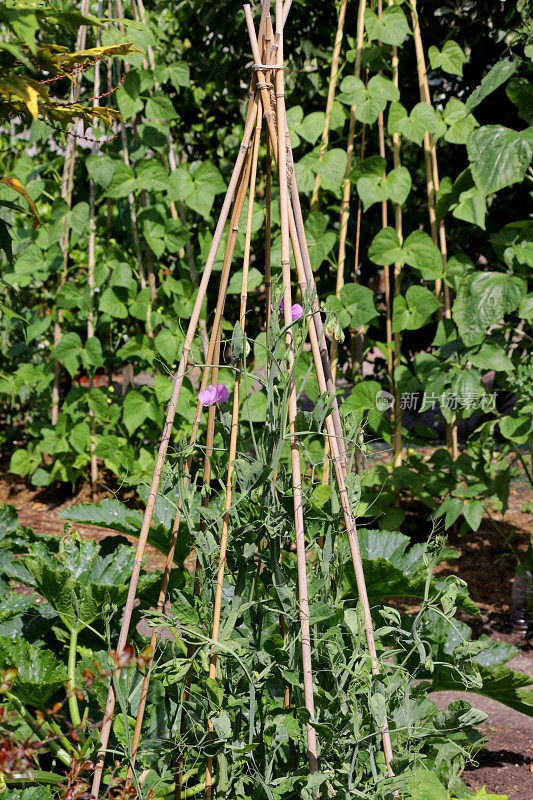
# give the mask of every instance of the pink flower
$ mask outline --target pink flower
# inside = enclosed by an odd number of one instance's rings
[[[198,398],[204,407],[206,407],[216,403],[216,404],[226,402],[229,398],[229,392],[227,388],[224,384],[218,384],[217,386],[209,385],[208,388],[199,392]]]
[[[303,316],[303,307],[297,303],[292,305],[291,309],[292,315],[292,321],[295,321]],[[284,313],[284,298],[282,298],[279,309],[280,309],[280,313]]]
[[[302,317],[303,315],[303,307],[299,304],[297,303],[292,305],[291,309],[292,313],[292,318],[293,322]]]

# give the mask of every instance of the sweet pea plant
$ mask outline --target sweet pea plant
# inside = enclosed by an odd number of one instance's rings
[[[115,684],[119,706],[109,743],[116,765],[105,793],[130,782],[131,796],[164,797],[175,793],[177,763],[182,763],[183,797],[203,794],[206,756],[215,761],[214,797],[284,798],[345,796],[392,798],[398,789],[403,797],[447,798],[467,796],[460,773],[482,744],[476,727],[486,716],[462,700],[441,711],[427,698],[430,690],[461,687],[490,696],[528,714],[531,707],[531,680],[505,666],[515,648],[486,640],[471,641],[469,628],[456,619],[456,609],[477,613],[462,580],[433,577],[435,564],[454,555],[437,531],[426,544],[412,546],[401,533],[360,529],[359,539],[374,621],[381,675],[372,677],[350,554],[344,537],[338,533],[339,499],[334,481],[323,485],[313,451],[321,460],[320,434],[330,403],[322,396],[310,412],[299,412],[298,431],[307,463],[302,499],[306,521],[316,712],[315,727],[321,743],[319,772],[308,775],[305,730],[309,717],[304,705],[295,555],[292,548],[292,489],[288,461],[287,418],[288,389],[283,328],[274,314],[269,329],[268,369],[264,378],[246,371],[251,390],[259,380],[267,393],[267,414],[261,425],[242,414],[229,533],[219,641],[210,640],[220,523],[225,512],[223,486],[227,467],[231,416],[226,408],[227,390],[221,383],[202,401],[216,406],[211,490],[205,490],[202,471],[203,447],[196,446],[190,480],[184,482],[184,451],[174,453],[163,479],[148,542],[165,553],[178,496],[183,510],[168,607],[154,613],[157,573],[142,575],[135,621],[145,619],[145,628],[132,626],[131,642],[120,656],[121,676]],[[115,654],[111,650],[133,556],[130,549],[113,537],[100,544],[82,543],[71,533],[58,542],[18,526],[14,509],[2,508],[2,572],[7,596],[0,648],[0,665],[4,670],[4,730],[14,755],[4,777],[9,787],[37,781],[64,795],[73,761],[92,762],[98,743],[98,725],[106,698],[106,680],[113,671]],[[140,533],[142,515],[114,499],[98,505],[80,505],[61,513],[73,523],[95,524],[134,536]],[[165,631],[156,648],[140,745],[133,760],[131,745],[147,654],[146,623]],[[379,743],[386,712],[391,733],[396,778],[388,777]],[[305,312],[295,324],[296,364],[305,352],[308,319]],[[409,596],[420,600],[418,614],[400,614],[394,599]],[[356,514],[361,495],[361,481],[351,472],[350,502]],[[28,597],[10,593],[9,578],[34,589]],[[24,763],[19,745],[30,743],[37,763]],[[195,573],[182,568],[191,547],[197,556]],[[216,679],[206,678],[213,651],[217,657]],[[354,442],[356,431],[347,427],[347,443]],[[309,387],[304,374],[299,390]]]
[[[509,216],[525,199],[531,153],[531,47],[523,3],[481,14],[466,3],[435,18],[429,5],[398,1],[385,8],[360,4],[356,38],[342,48],[340,92],[324,112],[333,9],[293,3],[299,39],[287,68],[288,119],[312,265],[347,392],[341,409],[350,464],[347,483],[350,510],[357,519],[381,674],[372,674],[351,560],[339,525],[340,497],[325,464],[324,425],[333,397],[320,393],[307,343],[311,297],[291,306],[299,412],[295,428],[301,447],[315,709],[312,725],[320,742],[319,771],[309,774],[304,736],[311,720],[304,701],[289,459],[287,358],[281,313],[266,314],[262,243],[256,246],[248,277],[250,300],[246,337],[236,319],[242,274],[231,274],[221,336],[218,377],[197,398],[215,420],[210,486],[203,482],[204,446],[187,444],[198,392],[195,370],[185,379],[148,543],[166,555],[175,509],[182,504],[168,606],[156,613],[158,575],[142,573],[130,644],[118,654],[113,648],[134,558],[123,542],[83,543],[71,531],[59,542],[19,528],[13,509],[1,509],[0,752],[7,800],[88,797],[109,677],[122,670],[113,683],[120,712],[113,721],[109,748],[117,764],[103,791],[111,797],[194,797],[206,792],[205,762],[215,763],[214,797],[289,798],[337,797],[446,799],[468,795],[460,775],[482,743],[476,727],[485,716],[461,701],[440,712],[427,696],[430,690],[466,687],[531,714],[531,680],[505,667],[513,647],[474,640],[455,612],[477,613],[462,580],[434,578],[437,562],[452,558],[441,533],[459,519],[476,531],[487,508],[505,512],[511,477],[519,465],[531,481],[531,361],[524,351],[531,336],[531,225]],[[172,379],[215,221],[214,209],[242,131],[242,119],[227,95],[243,96],[234,65],[243,48],[230,3],[155,3],[147,12],[138,0],[91,38],[113,48],[128,36],[138,50],[107,71],[107,91],[121,112],[103,149],[88,138],[90,154],[82,159],[52,136],[39,98],[27,90],[14,110],[3,104],[7,180],[1,183],[3,249],[1,391],[5,399],[4,447],[12,452],[9,468],[40,486],[79,480],[95,469],[135,486],[144,504]],[[450,448],[436,447],[429,459],[404,454],[401,399],[403,394],[439,397]],[[33,7],[16,7],[1,17],[18,51],[18,70],[33,69],[36,46],[52,48],[54,34]],[[64,517],[137,537],[142,529],[142,514],[115,499],[67,510]],[[223,505],[232,418],[227,406],[238,369],[244,379],[230,514]],[[402,501],[414,499],[436,516],[428,542],[408,546]],[[230,520],[219,639],[210,640],[221,520]],[[432,153],[438,145],[442,173],[438,193],[427,192],[431,234],[446,222],[448,259],[424,227],[426,204],[422,149],[436,190]],[[493,391],[518,394],[510,411],[500,403],[483,418],[473,417],[474,402],[457,407],[452,398],[485,396],[488,379]],[[420,27],[427,42],[433,103],[420,99],[414,57],[419,65]],[[391,444],[393,464],[361,469],[372,436]],[[44,223],[31,231],[11,195],[17,180]],[[209,294],[190,360],[201,368],[205,358],[205,332],[213,297]],[[154,657],[140,747],[133,748],[144,675]],[[267,213],[267,185],[260,184],[250,232],[253,238]],[[270,252],[274,273],[281,261],[280,221],[273,212]],[[92,101],[101,77],[96,67],[86,72],[80,100]],[[394,756],[390,775],[379,742],[388,721]],[[416,422],[409,444],[434,443],[434,430]],[[472,435],[457,453],[457,426],[473,418]],[[165,631],[154,653],[147,650],[147,626]],[[273,309],[284,311],[278,275],[273,274]],[[126,363],[137,375],[131,389],[116,377]],[[402,615],[397,598],[416,598],[419,611]],[[379,398],[385,389],[393,400],[392,425]],[[194,575],[183,568],[191,549],[198,559]],[[345,216],[355,189],[361,213]],[[94,119],[90,139],[107,137]],[[73,76],[53,69],[60,88]],[[243,255],[243,232],[236,237],[236,257]],[[216,677],[206,677],[215,654]],[[448,38],[452,26],[464,46]],[[395,226],[385,222],[389,202]],[[504,442],[495,458],[495,435]]]

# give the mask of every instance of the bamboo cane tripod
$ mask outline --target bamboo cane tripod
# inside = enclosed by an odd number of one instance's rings
[[[114,677],[118,680],[120,656],[127,642],[140,571],[180,394],[209,281],[228,216],[229,225],[210,340],[201,379],[200,391],[217,382],[221,343],[222,319],[241,215],[248,195],[247,221],[241,286],[239,323],[245,330],[253,212],[261,133],[265,129],[267,140],[267,222],[270,218],[271,180],[269,154],[273,156],[278,175],[281,225],[281,257],[289,398],[290,454],[293,494],[304,695],[311,722],[307,723],[307,751],[310,774],[318,770],[318,746],[314,726],[314,698],[305,538],[299,441],[295,426],[297,403],[295,380],[290,253],[292,247],[297,283],[301,295],[309,304],[309,336],[320,393],[334,395],[334,385],[307,245],[286,118],[284,83],[284,26],[291,0],[276,0],[275,28],[270,15],[270,0],[264,0],[257,33],[249,4],[243,7],[254,60],[253,71],[242,140],[197,293],[170,399],[135,556],[134,565],[117,647],[117,664]],[[345,482],[347,462],[339,410],[335,400],[325,423],[327,438],[364,619],[364,628],[373,676],[379,673],[371,615],[354,519],[351,511]],[[236,454],[241,376],[244,369],[237,369],[232,407],[228,470],[225,493],[225,507],[219,546],[217,578],[211,640],[218,642],[233,482],[233,464]],[[98,798],[115,705],[115,693],[111,682],[106,705],[92,787],[93,796]],[[183,508],[180,497],[172,530],[157,606],[158,611],[163,611]],[[152,654],[143,683],[132,745],[133,761],[138,748],[153,660]],[[205,483],[210,482],[215,417],[212,405],[208,414],[204,469]],[[392,750],[388,726],[386,722],[380,731],[388,774],[392,776]],[[270,312],[270,230],[267,224],[265,278],[267,290],[267,319]],[[198,402],[189,441],[191,450],[197,440],[203,405]],[[206,765],[205,796],[210,799],[213,785],[213,762],[208,756]],[[175,794],[177,800],[181,797],[184,758],[181,754],[178,758]],[[209,663],[209,677],[216,676],[216,653],[212,651]],[[188,482],[193,454],[186,461],[184,484]],[[158,631],[154,627],[150,644],[155,647]],[[190,686],[190,670],[185,683],[185,700]],[[196,566],[195,589],[202,578]],[[182,712],[182,731],[187,721]]]

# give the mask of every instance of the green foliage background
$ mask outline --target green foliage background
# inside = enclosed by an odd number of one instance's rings
[[[472,399],[458,413],[464,451],[455,463],[439,448],[428,465],[414,454],[390,475],[378,466],[365,477],[363,501],[384,528],[401,525],[403,512],[393,509],[393,494],[408,488],[433,512],[439,507],[447,528],[461,515],[476,530],[489,497],[505,512],[512,464],[521,461],[531,481],[531,366],[531,223],[524,213],[529,199],[532,138],[531,50],[527,3],[420,3],[419,14],[435,111],[419,101],[409,9],[402,1],[386,12],[382,28],[368,9],[362,71],[368,66],[369,88],[353,77],[355,9],[349,7],[329,148],[321,165],[318,158],[336,17],[335,5],[293,2],[287,29],[287,105],[311,256],[321,300],[334,325],[339,322],[346,335],[339,359],[352,390],[342,409],[365,425],[367,442],[376,437],[390,444],[389,418],[376,409],[376,392],[388,389],[382,265],[396,260],[403,264],[401,292],[394,302],[393,331],[402,334],[402,362],[394,374],[398,393],[455,394]],[[10,456],[9,468],[39,486],[58,481],[74,483],[88,473],[92,416],[98,461],[120,481],[136,483],[150,474],[184,331],[240,137],[251,64],[240,6],[235,3],[150,3],[147,24],[132,21],[135,13],[126,3],[124,32],[109,23],[102,28],[100,45],[111,47],[129,39],[140,52],[126,58],[101,63],[106,102],[119,110],[125,122],[107,130],[94,124],[87,140],[78,138],[72,206],[59,194],[67,137],[20,110],[7,111],[1,138],[4,175],[18,178],[44,221],[33,233],[25,217],[8,205],[17,197],[7,185],[0,185],[6,254],[1,283],[3,335],[0,347],[0,396],[3,400],[2,450]],[[449,261],[444,277],[453,300],[453,321],[438,321],[432,282],[443,274],[440,256],[429,236],[422,137],[427,129],[437,141],[441,179],[437,208],[446,225]],[[356,102],[356,154],[366,125],[365,160],[354,160],[345,285],[339,300],[334,297],[341,183],[345,169],[349,105]],[[265,324],[263,260],[264,181],[258,187],[250,284],[248,335],[259,367]],[[76,18],[59,27],[53,21],[71,7],[61,2],[35,40],[75,49]],[[99,376],[119,373],[125,364],[154,379],[129,391],[123,400]],[[87,281],[90,181],[95,185],[96,291],[91,302]],[[179,405],[173,447],[188,430],[194,413],[195,387],[187,378]],[[23,57],[43,19],[28,26],[11,10],[4,21]],[[391,228],[380,232],[382,199],[403,205],[404,246]],[[228,333],[236,316],[240,282],[238,261],[245,236],[240,232],[224,321]],[[350,331],[364,326],[363,364],[372,364],[371,379],[362,380],[350,349]],[[60,412],[57,426],[49,422],[55,360],[60,366]],[[359,274],[353,273],[357,195],[363,201]],[[433,429],[416,423],[407,444],[438,444]],[[385,164],[378,156],[376,118],[384,110],[387,128]],[[400,44],[399,94],[389,81],[392,43]],[[322,180],[320,212],[309,213],[307,202],[318,170]],[[402,167],[392,171],[390,135],[400,131]],[[491,370],[498,406],[487,413],[473,414],[486,401]],[[218,260],[203,314],[208,327],[215,300]],[[91,101],[93,69],[82,74],[81,103]],[[59,73],[51,85],[57,97],[68,94],[70,81]],[[273,272],[279,268],[278,218],[273,219]],[[2,52],[3,69],[13,68],[13,53],[7,45]],[[200,335],[191,352],[195,364],[203,362]],[[255,420],[261,420],[263,400],[253,397]],[[54,346],[53,326],[60,316],[62,337]],[[492,467],[495,435],[500,437],[498,464]],[[87,340],[87,318],[94,313],[95,333]],[[169,146],[179,162],[175,171],[169,170]],[[97,24],[88,28],[89,44],[96,45]],[[305,392],[315,401],[318,392],[311,382]],[[232,371],[222,371],[221,379],[232,386]],[[179,218],[172,219],[172,204],[179,204]],[[70,232],[66,263],[63,239]],[[440,409],[448,421],[454,411]],[[504,402],[516,393],[514,407]],[[149,286],[152,269],[155,297]]]

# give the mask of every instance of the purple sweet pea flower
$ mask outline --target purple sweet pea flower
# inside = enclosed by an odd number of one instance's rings
[[[297,303],[292,305],[291,309],[292,315],[292,321],[295,321],[303,316],[303,307]],[[284,313],[284,299],[282,297],[281,302],[279,307],[280,313]]]
[[[198,398],[204,407],[207,407],[213,404],[224,403],[229,399],[229,392],[227,388],[224,384],[218,384],[217,386],[209,385],[208,388],[199,392]]]
[[[297,303],[292,305],[291,309],[292,313],[292,318],[293,322],[302,317],[303,315],[303,307],[299,304]]]

